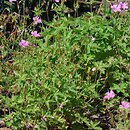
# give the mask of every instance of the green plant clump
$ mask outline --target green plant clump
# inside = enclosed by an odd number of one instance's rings
[[[39,22],[33,19],[35,22],[28,26],[22,24],[17,25],[18,35],[16,38],[12,33],[9,37],[2,35],[3,31],[1,31],[0,46],[0,94],[0,122],[4,122],[4,126],[9,127],[15,130],[25,129],[48,130],[100,130],[115,129],[119,130],[123,129],[128,130],[130,129],[130,118],[129,120],[130,108],[129,99],[130,93],[130,25],[129,27],[130,19],[130,12],[113,13],[110,11],[103,16],[101,16],[91,13],[87,13],[77,18],[67,17],[63,16],[54,18],[52,22],[41,21],[39,16]],[[38,24],[41,24],[40,29],[40,33],[35,32]],[[109,19],[107,19],[107,15],[111,15]],[[2,123],[0,123],[0,124],[2,128]]]

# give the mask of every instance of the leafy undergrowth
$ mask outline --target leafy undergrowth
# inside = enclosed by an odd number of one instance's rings
[[[95,130],[106,130],[115,129],[119,130],[124,129],[129,130],[130,128],[129,112],[130,90],[130,25],[129,27],[130,20],[130,16],[129,12],[125,12],[118,14],[111,14],[109,19],[105,16],[93,15],[91,12],[77,18],[72,18],[60,17],[59,19],[55,19],[51,22],[46,23],[44,20],[46,27],[41,26],[41,31],[38,38],[30,34],[33,29],[29,31],[24,30],[25,34],[23,36],[19,34],[18,38],[12,41],[12,36],[8,37],[1,37],[0,55],[1,60],[0,67],[1,65],[0,80],[0,119],[3,124],[15,130],[19,129],[58,130],[84,130],[88,129]],[[120,104],[123,102],[128,103],[126,107]],[[110,89],[113,95],[109,95]],[[27,43],[24,47],[22,43]],[[21,43],[21,40],[27,40],[25,41]]]

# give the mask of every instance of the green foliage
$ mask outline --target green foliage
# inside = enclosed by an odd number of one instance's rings
[[[104,129],[100,116],[105,113],[109,115],[110,119],[105,123],[110,125],[110,127],[121,128],[124,126],[129,129],[129,120],[127,116],[129,112],[125,113],[126,117],[122,117],[122,111],[118,110],[119,102],[123,99],[129,99],[130,91],[130,57],[129,16],[129,11],[127,14],[122,16],[112,14],[109,21],[104,15],[103,17],[89,13],[77,18],[72,18],[60,17],[59,19],[55,19],[51,22],[45,23],[47,27],[41,27],[41,37],[37,38],[33,37],[26,32],[26,40],[30,42],[30,46],[23,48],[18,46],[18,44],[23,37],[21,35],[11,43],[17,48],[10,49],[10,41],[3,37],[1,37],[1,55],[1,60],[0,67],[1,65],[0,80],[0,102],[1,106],[0,111],[3,113],[0,118],[6,122],[6,125],[11,127],[14,129],[26,129],[28,124],[35,129],[52,129],[63,130],[67,129],[78,130],[84,130],[88,129],[99,130]],[[103,97],[107,91],[112,89],[116,94],[116,99],[109,102],[103,102]],[[11,55],[9,60],[4,58],[7,53]],[[36,9],[36,13],[41,13],[41,11]],[[116,120],[116,115],[120,118],[120,120]],[[92,118],[94,114],[97,117]],[[34,42],[37,46],[33,46]],[[125,123],[124,118],[127,119]],[[113,120],[114,123],[110,122]],[[115,117],[113,117],[115,113]]]

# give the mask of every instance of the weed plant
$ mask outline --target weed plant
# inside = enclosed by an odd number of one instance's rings
[[[128,130],[130,129],[130,122],[129,118],[130,110],[130,44],[130,11],[112,12],[110,8],[103,16],[92,13],[87,13],[82,16],[76,18],[70,17],[65,17],[63,13],[63,5],[58,5],[58,3],[54,3],[54,9],[58,14],[51,22],[47,22],[40,17],[40,10],[35,10],[31,25],[27,25],[27,17],[16,15],[12,15],[13,11],[10,15],[13,16],[16,29],[16,33],[12,32],[7,37],[4,32],[5,28],[1,25],[0,50],[0,111],[0,127],[6,126],[16,130],[24,129],[51,130],[106,130],[112,129],[119,130],[123,129]],[[1,21],[5,20],[1,14]],[[8,4],[16,4],[14,2]]]

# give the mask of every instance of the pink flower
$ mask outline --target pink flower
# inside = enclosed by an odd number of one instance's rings
[[[128,102],[122,101],[120,107],[124,109],[130,108],[130,103]]]
[[[32,36],[37,37],[41,36],[40,35],[40,34],[36,32],[38,31],[33,31],[35,32],[31,32]]]
[[[111,8],[113,12],[121,12],[121,5],[119,3],[118,5],[116,4],[112,5],[111,4]]]
[[[64,105],[62,102],[60,105],[61,110],[62,108],[63,110]]]
[[[120,2],[119,5],[120,5],[122,10],[128,9],[128,7],[127,3],[123,2]]]
[[[106,93],[104,97],[104,99],[108,99],[108,100],[115,97],[115,93],[111,90],[111,91]]]
[[[21,46],[25,48],[25,47],[29,46],[29,42],[25,40],[22,40],[19,44],[19,46]]]
[[[54,0],[54,2],[58,2],[57,3],[61,1],[59,0]]]
[[[41,19],[39,18],[41,17],[36,16],[34,17],[33,18],[34,24],[42,23]]]
[[[9,0],[9,2],[16,2],[18,0]]]
[[[122,12],[120,11],[124,10],[128,9],[128,5],[124,2],[120,2],[119,4],[115,4],[111,6],[112,11],[115,12]]]

